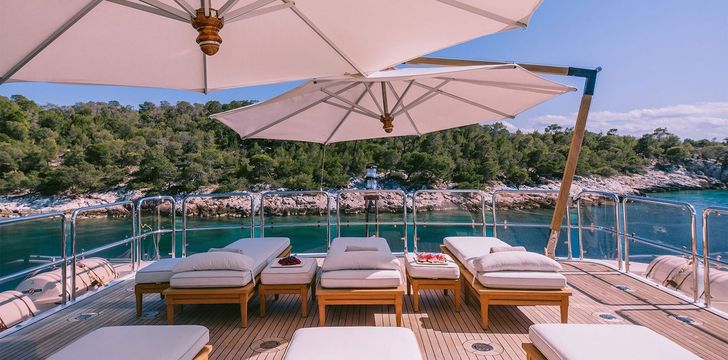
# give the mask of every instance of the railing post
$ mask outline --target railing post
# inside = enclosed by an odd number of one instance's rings
[[[76,245],[77,233],[76,229],[77,225],[77,217],[80,209],[76,209],[72,214],[71,225],[71,281],[71,301],[76,301],[76,275],[77,253]]]
[[[704,301],[705,305],[709,307],[711,303],[710,286],[710,274],[709,247],[709,243],[708,218],[712,209],[708,208],[702,212],[702,230],[703,240],[703,262],[704,270],[703,274],[704,278]]]
[[[572,243],[571,224],[571,220],[570,209],[572,208],[573,204],[572,199],[569,199],[568,204],[566,211],[567,233],[567,256],[568,260],[572,260]]]
[[[624,252],[625,250],[624,260],[625,272],[628,273],[630,272],[630,243],[628,225],[627,205],[628,199],[627,197],[623,197],[622,206],[623,222],[622,222],[624,230]]]
[[[62,288],[61,292],[62,300],[61,302],[63,306],[66,304],[68,299],[67,276],[67,267],[68,263],[67,254],[67,245],[66,222],[66,217],[64,213],[61,217],[61,243],[62,255],[61,278],[61,284]]]

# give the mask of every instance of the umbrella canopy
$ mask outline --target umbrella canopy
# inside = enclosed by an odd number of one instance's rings
[[[542,78],[515,64],[500,65],[395,69],[376,72],[367,77],[350,76],[315,80],[268,101],[212,115],[216,119],[235,130],[243,139],[254,138],[307,141],[325,144],[353,140],[422,134],[450,128],[514,117],[521,112],[545,101],[575,89]]]
[[[115,0],[23,0],[0,2],[0,13],[5,14],[0,39],[0,84],[9,81],[32,81],[172,88],[206,92],[218,89],[347,74],[368,74],[425,54],[485,35],[505,30],[525,27],[541,0],[295,0]]]

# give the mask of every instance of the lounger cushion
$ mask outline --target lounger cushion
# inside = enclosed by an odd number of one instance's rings
[[[339,270],[337,271],[326,271],[321,273],[321,286],[327,288],[393,288],[402,284],[402,278],[399,270]]]
[[[406,328],[386,327],[319,327],[317,328],[304,328],[296,330],[285,354],[284,360],[307,360],[311,359],[324,360],[338,360],[342,359],[351,360],[422,360],[419,346],[412,330]]]
[[[173,274],[173,268],[182,258],[168,258],[166,259],[162,259],[152,263],[146,267],[142,268],[136,273],[135,278],[136,283],[150,284],[159,283],[164,283],[169,282]]]
[[[185,258],[176,264],[172,271],[176,274],[179,273],[195,271],[225,270],[234,271],[243,271],[250,272],[254,267],[254,260],[249,256],[231,252],[209,252],[194,254]]]
[[[211,248],[207,251],[210,252],[230,252],[240,254],[244,254],[244,252],[242,249],[230,248]]]
[[[434,279],[458,279],[460,275],[459,268],[454,262],[450,256],[446,255],[445,256],[448,261],[445,265],[436,265],[420,264],[416,262],[416,255],[412,253],[408,253],[405,257],[406,261],[405,264],[407,272],[411,278]]]
[[[482,256],[490,253],[491,247],[498,246],[510,246],[506,243],[497,238],[491,237],[481,237],[467,236],[465,237],[446,237],[443,242],[446,246],[453,254],[470,272],[474,274],[477,272],[473,263],[473,260]]]
[[[276,259],[267,267],[261,272],[261,282],[268,285],[281,284],[306,284],[311,283],[318,267],[316,260],[312,258],[300,258],[303,266],[299,267],[276,267],[271,265],[276,264]]]
[[[527,251],[525,247],[523,246],[494,246],[490,248],[490,253],[508,252],[512,252],[514,251],[519,252],[523,252]]]
[[[272,261],[280,255],[290,244],[290,239],[285,237],[265,237],[261,238],[246,238],[238,240],[224,247],[229,248],[240,249],[254,260],[253,273],[257,275]]]
[[[209,333],[206,327],[195,325],[177,325],[173,326],[128,326],[108,327],[97,329],[75,341],[58,352],[49,357],[50,360],[95,360],[101,358],[108,360],[153,359],[158,360],[191,360],[209,341]]]
[[[251,271],[212,270],[207,271],[192,271],[175,273],[170,280],[170,286],[174,288],[203,288],[236,287],[241,287],[246,285],[252,280]]]
[[[477,272],[517,271],[535,271],[554,272],[561,271],[561,265],[553,259],[540,254],[529,252],[520,252],[515,251],[511,252],[500,252],[484,255],[473,261]]]
[[[333,239],[328,253],[346,252],[347,246],[351,246],[376,247],[380,251],[390,253],[392,252],[386,239],[379,237],[340,237]]]
[[[506,289],[552,290],[565,288],[567,283],[566,279],[561,273],[555,272],[528,272],[506,271],[499,272],[479,273],[477,276],[478,281],[484,286],[489,288]]]
[[[395,256],[388,252],[376,251],[359,251],[355,252],[349,252],[329,253],[325,259],[322,267],[323,271],[350,270],[366,270],[370,269],[379,270],[396,270],[400,269],[400,263]]]
[[[573,324],[538,324],[530,327],[529,332],[529,338],[536,348],[549,360],[583,359],[598,360],[642,360],[649,359],[672,360],[683,360],[698,359],[700,358],[665,337],[645,327],[633,325]]]
[[[372,246],[352,245],[347,245],[345,249],[345,252],[350,252],[371,251],[377,251],[379,250],[376,246]]]

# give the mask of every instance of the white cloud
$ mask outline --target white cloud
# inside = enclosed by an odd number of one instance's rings
[[[637,109],[626,112],[598,111],[590,113],[587,124],[587,130],[595,132],[606,132],[610,129],[618,129],[619,134],[639,136],[651,132],[658,127],[667,128],[669,132],[673,133],[683,138],[700,139],[722,139],[728,137],[728,102],[706,102],[690,105],[675,105],[658,108],[646,109]],[[577,113],[567,115],[547,115],[531,118],[513,120],[509,124],[523,131],[542,131],[548,125],[557,124],[563,127],[573,127]]]

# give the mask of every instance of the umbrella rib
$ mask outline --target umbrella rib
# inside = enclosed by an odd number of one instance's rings
[[[369,95],[380,113],[380,114],[384,114],[384,112],[382,108],[379,104],[371,91],[371,86],[368,86],[367,88],[366,86],[366,90]]]
[[[399,96],[394,88],[391,84],[391,82],[387,83],[390,90],[393,94],[397,100],[397,104],[399,104],[401,99],[403,98],[406,91],[411,85],[414,80],[413,80],[402,95],[402,97]],[[409,121],[416,132],[418,136],[421,136],[422,134],[407,110],[404,110],[404,112]],[[393,110],[394,112],[394,107]]]
[[[179,18],[179,19],[188,23],[190,19],[186,12],[181,11],[174,7],[163,3],[157,0],[140,0],[140,1],[160,10]]]
[[[190,21],[190,17],[181,18],[177,15],[166,12],[155,7],[149,6],[127,0],[106,0],[106,1],[138,10],[147,12],[156,15],[168,18],[173,20],[180,21],[187,23]]]
[[[220,18],[224,17],[224,16],[230,8],[234,6],[239,0],[228,0],[226,3],[221,6],[218,10],[218,15]],[[177,1],[185,1],[183,0],[174,0]]]
[[[329,136],[324,143],[326,146],[329,142],[334,136],[338,131],[343,124],[344,122],[350,115],[354,110],[354,106],[350,107],[346,113],[338,123],[332,132]],[[367,91],[371,85],[372,84],[364,84],[365,89],[360,95],[355,102],[357,104],[360,102],[367,92]]]
[[[500,82],[484,80],[461,79],[453,78],[435,77],[438,79],[448,79],[452,81],[461,82],[475,85],[499,87],[500,88],[546,94],[561,94],[565,92],[563,87],[543,85],[533,85],[505,82]],[[566,91],[568,91],[572,88],[567,88]]]
[[[414,80],[410,80],[407,86],[400,97],[398,98],[396,102],[392,108],[391,112],[394,113],[399,105],[403,104],[403,100],[405,96],[413,85]],[[392,92],[395,93],[396,97],[396,93],[390,83],[390,87],[392,88]]]
[[[262,15],[268,13],[289,8],[293,6],[293,4],[282,4],[265,7],[250,11],[243,14],[236,15],[230,19],[226,19],[226,22],[229,23]]]
[[[360,74],[365,74],[365,72],[358,66],[330,39],[309,19],[293,4],[290,8],[303,22],[307,24],[309,28],[313,31],[325,42],[342,58],[350,65]],[[293,2],[290,0],[282,0],[284,3],[289,4]]]
[[[437,93],[450,97],[454,99],[482,109],[499,115],[508,118],[515,118],[515,115],[508,114],[479,103],[439,89],[435,89]],[[435,88],[419,83],[415,82],[415,85],[422,87],[426,89],[433,89]]]
[[[298,110],[260,128],[246,135],[242,136],[242,139],[246,139],[256,135],[292,117],[308,110],[315,106],[320,104],[334,96],[330,95],[322,99],[306,106]],[[337,94],[344,92],[349,90],[357,85],[357,83],[354,83],[338,91]]]
[[[192,17],[196,16],[196,10],[184,0],[173,0],[182,8]]]
[[[427,100],[429,100],[432,96],[437,95],[437,90],[446,84],[450,82],[450,80],[443,80],[442,82],[433,88],[432,88],[416,99],[408,105],[403,104],[401,110],[393,114],[393,116],[397,116],[403,112],[412,108]],[[412,80],[412,84],[415,84],[417,82],[414,80]]]
[[[235,20],[241,20],[238,18],[246,18],[251,16],[245,16],[255,11],[260,9],[265,6],[278,0],[259,0],[249,4],[241,7],[235,10],[223,13],[220,17],[224,17],[226,22],[231,22]],[[230,0],[233,1],[238,1],[236,0]]]
[[[333,93],[326,89],[320,89],[320,91],[328,95],[357,108],[358,109],[373,116],[378,118],[379,114],[377,114],[370,110],[347,99],[339,96],[341,92]],[[358,83],[354,83],[355,85]]]
[[[75,14],[52,33],[5,73],[0,79],[0,84],[4,83],[42,51],[82,18],[98,5],[103,0],[93,0],[86,5]]]
[[[329,105],[343,109],[347,110],[352,107],[351,106],[347,106],[340,104],[327,100],[322,103]],[[364,112],[355,108],[351,111],[364,116],[374,118],[378,120],[379,120],[379,117],[376,117],[370,114]]]
[[[480,16],[514,27],[523,28],[527,26],[525,23],[518,21],[513,20],[508,18],[485,10],[462,2],[457,0],[437,0],[440,2]]]

